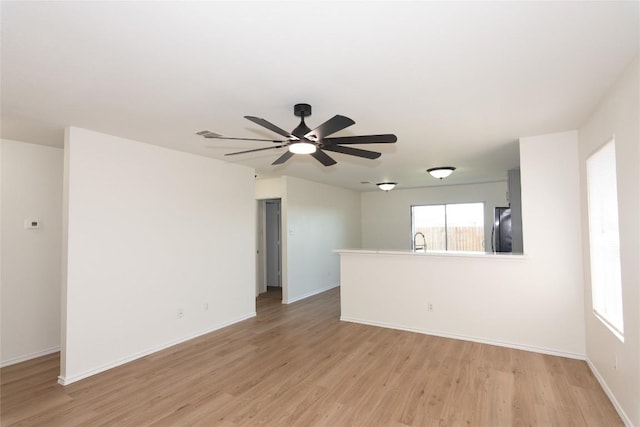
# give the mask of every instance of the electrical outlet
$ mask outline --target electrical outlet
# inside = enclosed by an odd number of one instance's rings
[[[178,319],[183,318],[184,314],[183,309],[178,309],[177,312],[177,317]]]
[[[432,303],[428,303],[427,306],[428,312],[433,312],[433,305]]]
[[[210,303],[206,302],[204,304],[204,310],[207,311],[209,310],[209,304]]]

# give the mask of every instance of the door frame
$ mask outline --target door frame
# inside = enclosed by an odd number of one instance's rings
[[[280,232],[278,249],[279,253],[278,267],[279,271],[279,285],[284,289],[283,266],[283,235],[282,231],[283,223],[282,202],[281,198],[257,199],[257,228],[256,245],[257,249],[256,258],[256,296],[267,291],[267,222],[266,207],[267,203],[277,201],[279,205],[279,224]]]

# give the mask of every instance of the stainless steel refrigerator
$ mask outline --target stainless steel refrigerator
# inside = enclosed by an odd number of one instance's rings
[[[494,214],[494,221],[492,229],[492,236],[491,243],[493,252],[512,252],[512,226],[511,209],[508,207],[496,207]]]

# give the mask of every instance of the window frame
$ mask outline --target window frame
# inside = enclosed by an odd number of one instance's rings
[[[414,204],[410,205],[409,213],[410,219],[410,234],[411,250],[415,250],[414,245],[415,228],[414,223],[414,208],[426,206],[444,206],[444,211],[445,247],[444,252],[467,252],[467,251],[459,251],[449,250],[449,239],[448,230],[449,224],[447,212],[447,205],[460,205],[475,204],[482,205],[481,211],[483,216],[481,224],[482,224],[483,237],[481,241],[481,250],[477,251],[469,251],[468,252],[481,253],[486,250],[485,246],[486,234],[485,219],[486,221],[485,215],[486,201],[470,201],[468,202],[438,203],[432,203]]]
[[[617,161],[615,135],[589,154],[585,161],[585,167],[587,218],[587,226],[589,262],[589,271],[592,311],[595,317],[605,325],[620,341],[624,342],[624,302],[622,285],[620,247],[619,209],[618,192]],[[595,210],[592,206],[594,194],[597,190],[598,185],[591,186],[597,174],[591,173],[590,162],[595,156],[611,146],[613,154],[612,163],[613,173],[615,188],[607,187],[602,193],[608,193],[615,194],[615,235],[617,247],[617,257],[615,257],[615,264],[604,267],[610,269],[614,268],[618,270],[613,282],[599,283],[601,276],[594,273],[594,260],[599,261],[608,257],[598,257],[599,247],[595,247],[594,240],[600,241],[592,230],[599,224],[593,224],[595,217]],[[614,315],[608,314],[606,309],[609,305],[608,300],[616,298],[615,306],[619,308],[619,312]],[[619,319],[619,325],[615,318]]]

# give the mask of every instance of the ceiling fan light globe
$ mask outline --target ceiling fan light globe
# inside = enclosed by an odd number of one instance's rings
[[[315,152],[316,151],[316,147],[314,144],[306,142],[297,142],[290,144],[288,148],[290,152],[294,153],[295,154],[310,154]]]

